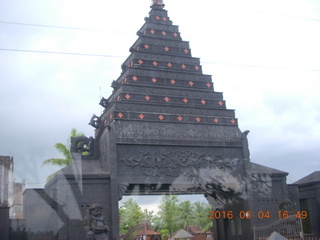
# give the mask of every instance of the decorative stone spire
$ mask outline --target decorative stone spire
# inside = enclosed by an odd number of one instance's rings
[[[152,3],[151,8],[158,8],[163,9],[165,5],[164,6],[163,0],[152,0]]]
[[[145,18],[145,22],[137,32],[138,38],[130,48],[130,56],[123,62],[121,76],[111,84],[114,90],[111,96],[103,101],[105,108],[103,115],[98,119],[94,116],[92,121],[97,133],[107,126],[116,131],[126,141],[132,137],[140,139],[133,139],[133,142],[144,141],[140,137],[144,134],[149,137],[148,141],[152,139],[151,135],[154,134],[155,140],[166,144],[176,136],[175,140],[189,141],[193,143],[198,140],[210,144],[211,148],[215,144],[223,146],[230,143],[229,145],[243,147],[243,140],[234,111],[227,109],[222,93],[214,91],[212,79],[210,75],[203,74],[200,59],[192,56],[189,42],[182,40],[178,25],[173,24],[164,7],[163,0],[152,0],[149,16]]]

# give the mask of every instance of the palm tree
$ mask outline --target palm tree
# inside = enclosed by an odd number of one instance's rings
[[[174,217],[175,222],[178,228],[182,228],[186,231],[188,227],[194,223],[194,218],[192,209],[192,205],[190,201],[184,201],[179,204],[177,208],[177,212],[175,216]]]
[[[209,213],[212,208],[211,205],[203,202],[196,202],[192,204],[193,206],[193,210],[192,208],[194,219],[194,223],[198,226],[203,230],[208,230],[208,228],[212,227],[212,221],[213,220],[209,219],[210,213]]]
[[[170,233],[168,229],[161,229],[160,231],[161,235],[161,239],[164,240],[165,240],[170,238]]]
[[[123,205],[120,207],[119,212],[121,221],[120,224],[120,232],[121,234],[125,234],[136,225],[143,220],[144,214],[137,202],[131,198],[124,202]]]
[[[166,229],[169,231],[169,235],[173,237],[174,232],[177,230],[175,224],[174,219],[173,219],[176,213],[177,204],[175,204],[179,201],[176,195],[164,195],[162,198],[161,203],[159,206],[159,211],[158,213],[160,221],[159,221],[161,229]]]
[[[78,131],[74,128],[71,130],[70,137],[68,140],[67,144],[57,143],[53,146],[65,157],[63,158],[53,158],[45,160],[42,164],[41,167],[48,165],[52,165],[61,167],[62,168],[69,165],[72,161],[72,156],[70,151],[70,147],[71,143],[70,141],[71,137],[76,137],[83,136],[85,135],[81,132],[76,132]],[[61,169],[60,169],[47,177],[46,181],[48,182],[52,177],[58,173]]]

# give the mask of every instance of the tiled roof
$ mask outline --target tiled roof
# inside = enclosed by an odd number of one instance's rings
[[[308,183],[317,182],[319,181],[320,183],[320,171],[316,171],[299,180],[294,183],[295,184],[304,184]]]
[[[288,173],[283,171],[268,167],[258,164],[251,162],[250,165],[250,169],[251,173],[260,173],[275,174],[288,175]]]
[[[204,233],[200,230],[202,229],[198,226],[189,226],[189,232],[192,234],[199,234]]]
[[[139,230],[136,235],[136,236],[145,235],[149,236],[152,235],[161,235],[160,233],[153,231],[155,230],[150,229],[148,230]]]
[[[174,239],[182,239],[189,238],[193,238],[193,235],[192,235],[186,231],[182,229],[181,229],[171,238]]]

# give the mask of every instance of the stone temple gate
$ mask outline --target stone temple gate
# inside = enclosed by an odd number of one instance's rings
[[[196,193],[204,194],[211,204],[217,199],[223,201],[227,204],[236,199],[244,199],[231,205],[237,209],[255,211],[257,205],[253,203],[252,196],[262,192],[264,197],[272,195],[273,189],[277,185],[278,199],[286,198],[285,183],[286,173],[258,165],[250,162],[247,140],[247,131],[241,133],[234,110],[226,109],[226,103],[221,92],[216,92],[210,75],[203,74],[200,59],[192,56],[188,41],[183,41],[178,26],[174,25],[168,16],[162,1],[153,1],[149,17],[145,18],[145,24],[137,31],[138,38],[130,49],[131,55],[123,62],[121,76],[112,83],[113,92],[109,98],[102,98],[100,103],[105,109],[101,116],[93,116],[90,123],[95,129],[95,138],[74,138],[72,148],[75,160],[71,165],[65,168],[47,184],[43,199],[52,207],[59,220],[52,219],[52,225],[59,229],[58,239],[85,239],[85,233],[81,222],[89,205],[96,202],[103,206],[103,213],[109,226],[109,239],[117,239],[119,234],[118,200],[128,194],[185,194]],[[232,239],[228,229],[232,223],[215,221],[215,239]],[[236,239],[251,239],[254,222],[247,219],[240,222],[241,234]],[[264,203],[263,206],[272,206]]]

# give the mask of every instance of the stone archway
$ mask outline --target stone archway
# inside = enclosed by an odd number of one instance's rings
[[[73,139],[71,150],[75,156],[75,161],[47,184],[46,189],[53,200],[58,196],[66,205],[56,204],[56,212],[60,212],[65,227],[59,234],[59,239],[85,239],[81,223],[71,221],[65,213],[73,214],[74,208],[78,208],[83,217],[90,203],[98,203],[104,206],[103,212],[110,227],[109,239],[117,239],[119,232],[118,202],[121,197],[139,186],[140,195],[146,192],[173,193],[186,193],[193,192],[205,194],[211,203],[217,198],[226,202],[225,209],[257,212],[257,206],[253,198],[272,196],[273,182],[282,182],[279,186],[280,198],[285,198],[287,194],[282,186],[285,181],[286,173],[258,165],[250,162],[247,137],[248,131],[240,132],[234,110],[227,109],[223,94],[214,90],[211,76],[203,74],[199,58],[192,57],[189,42],[182,40],[178,26],[173,25],[162,3],[154,2],[144,24],[139,30],[137,40],[130,49],[131,54],[121,66],[122,72],[118,79],[112,82],[113,93],[107,98],[102,98],[100,103],[105,109],[101,116],[92,116],[90,123],[95,129],[95,136],[90,138],[84,137]],[[231,219],[216,221],[216,230],[217,238],[226,239],[226,227]],[[252,218],[240,224],[246,231],[237,239],[251,239],[251,224],[256,224]],[[235,200],[243,200],[235,204],[231,204]],[[277,205],[270,202],[270,206]]]

